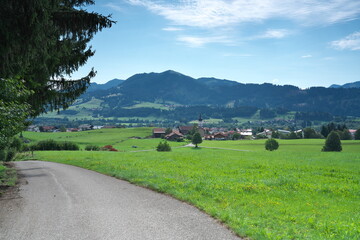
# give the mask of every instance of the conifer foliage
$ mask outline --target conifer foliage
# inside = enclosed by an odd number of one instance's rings
[[[15,102],[27,109],[27,117],[34,117],[46,111],[65,109],[80,95],[85,91],[89,84],[91,79],[97,73],[93,70],[81,79],[73,80],[66,79],[79,68],[86,63],[89,57],[93,56],[94,52],[88,44],[95,34],[105,28],[111,27],[114,22],[107,16],[92,12],[88,12],[82,8],[95,3],[91,0],[2,0],[0,11],[0,81],[8,84],[0,84],[0,102],[4,107]],[[27,92],[20,97],[10,101],[2,94],[9,83],[13,83],[17,87],[20,83]],[[23,121],[24,116],[18,118]],[[0,123],[3,124],[2,118]]]
[[[341,152],[342,150],[342,148],[339,134],[337,132],[333,131],[327,136],[326,142],[325,140],[325,147],[324,145],[322,151],[334,151]]]

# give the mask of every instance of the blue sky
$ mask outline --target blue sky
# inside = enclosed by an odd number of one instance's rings
[[[93,81],[103,83],[114,78],[126,79],[136,73],[151,72],[160,72],[171,69],[192,77],[213,77],[247,83],[272,83],[280,85],[290,84],[304,88],[312,86],[325,86],[360,81],[360,0],[187,0],[98,0],[95,5],[87,8],[90,11],[95,11],[105,15],[112,14],[112,19],[118,22],[110,29],[106,29],[96,35],[91,43],[97,53],[72,77],[76,78],[83,75],[93,67],[99,72]]]

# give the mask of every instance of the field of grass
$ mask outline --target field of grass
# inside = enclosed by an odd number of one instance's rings
[[[35,157],[40,160],[59,162],[78,166],[93,170],[163,192],[190,203],[219,219],[241,236],[245,236],[255,239],[360,239],[360,141],[343,141],[343,153],[320,152],[325,140],[281,140],[279,150],[272,152],[264,151],[264,140],[248,141],[206,141],[199,146],[220,147],[232,149],[250,150],[245,152],[218,149],[198,148],[177,148],[170,152],[84,152],[61,152],[61,159],[58,152],[37,152]],[[133,139],[135,145],[137,140]]]
[[[145,128],[124,128],[104,129],[88,131],[76,132],[64,132],[50,133],[42,132],[44,133],[32,132],[23,132],[23,136],[33,142],[50,139],[57,141],[65,141],[74,142],[79,144],[80,148],[84,149],[87,144],[96,145],[100,147],[107,145],[111,145],[115,148],[120,151],[133,151],[148,150],[155,149],[161,139],[145,138],[152,135],[152,128],[143,127]],[[176,147],[184,145],[186,143],[169,142],[171,147]],[[137,148],[133,148],[134,145]],[[143,139],[136,139],[141,138]]]

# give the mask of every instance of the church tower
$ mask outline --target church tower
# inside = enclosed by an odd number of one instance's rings
[[[203,121],[201,113],[200,113],[198,121],[198,125],[201,129],[203,126]]]

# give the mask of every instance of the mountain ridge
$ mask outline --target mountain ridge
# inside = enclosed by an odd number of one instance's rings
[[[294,111],[303,111],[307,112],[316,111],[328,112],[334,115],[360,116],[360,88],[336,88],[314,87],[303,89],[290,85],[276,85],[268,83],[259,84],[247,83],[248,84],[228,80],[224,80],[213,78],[200,78],[196,79],[174,71],[171,70],[159,73],[147,73],[135,74],[117,86],[104,90],[85,93],[83,97],[88,100],[94,97],[102,100],[109,111],[132,106],[139,102],[148,102],[160,104],[171,103],[179,105],[230,106],[234,107],[247,106],[261,108],[282,108]]]

